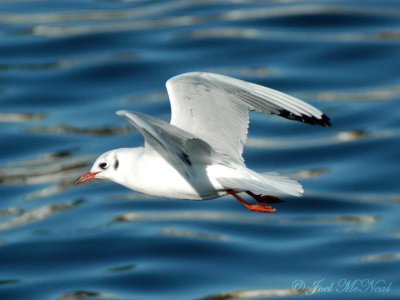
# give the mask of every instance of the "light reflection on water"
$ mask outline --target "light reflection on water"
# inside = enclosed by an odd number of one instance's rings
[[[359,1],[332,5],[324,1],[287,2],[235,1],[155,1],[151,2],[121,1],[103,2],[79,1],[66,5],[47,2],[3,1],[0,5],[0,118],[2,141],[0,149],[0,294],[7,299],[232,299],[290,298],[307,292],[312,282],[321,279],[336,281],[340,278],[382,280],[393,283],[389,293],[316,294],[314,298],[358,297],[363,299],[394,298],[400,296],[399,267],[399,224],[398,217],[400,193],[398,182],[399,148],[399,64],[400,12],[395,1]],[[71,183],[86,170],[100,153],[113,148],[141,145],[142,137],[113,112],[122,109],[138,110],[168,121],[170,110],[164,83],[172,75],[195,70],[217,72],[245,79],[290,93],[319,107],[331,117],[333,126],[329,129],[313,127],[268,116],[253,115],[245,157],[249,166],[259,171],[278,171],[302,181],[306,192],[302,199],[286,198],[275,214],[258,214],[247,211],[228,196],[214,201],[191,202],[156,198],[129,191],[112,183],[98,183],[76,187]],[[301,290],[292,290],[292,284],[298,278],[309,283]]]

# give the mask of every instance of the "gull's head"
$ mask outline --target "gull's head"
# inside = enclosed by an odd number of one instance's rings
[[[95,179],[102,179],[114,181],[118,176],[118,172],[120,164],[118,157],[117,150],[111,150],[101,155],[97,158],[90,171],[85,173],[78,178],[74,183],[77,184],[83,183]]]

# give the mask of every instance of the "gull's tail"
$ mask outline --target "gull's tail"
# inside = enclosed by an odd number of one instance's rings
[[[260,174],[248,169],[240,170],[240,176],[225,177],[217,179],[220,184],[224,186],[225,189],[232,189],[238,192],[250,191],[256,194],[271,195],[279,196],[282,195],[290,195],[300,197],[304,192],[302,185],[296,181],[287,177],[282,176],[275,172],[262,173]]]
[[[276,172],[266,172],[268,173],[264,173],[258,174],[262,176],[264,180],[268,182],[268,185],[270,185],[282,192],[282,193],[291,195],[299,197],[303,195],[304,191],[304,190],[301,184],[295,180],[292,179],[288,177],[284,176],[281,175]]]

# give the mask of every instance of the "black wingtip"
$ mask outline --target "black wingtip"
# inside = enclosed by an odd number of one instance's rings
[[[324,114],[320,117],[322,118],[311,117],[303,115],[298,116],[286,110],[281,110],[283,111],[279,111],[279,115],[282,117],[292,120],[294,120],[298,121],[312,125],[318,125],[324,127],[329,127],[331,126],[331,122],[329,117],[328,117]]]
[[[324,114],[323,114],[320,121],[319,125],[326,127],[330,127],[332,126],[331,123],[330,118]]]

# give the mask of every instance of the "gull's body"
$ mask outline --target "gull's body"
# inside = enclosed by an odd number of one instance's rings
[[[126,187],[139,192],[160,197],[175,198],[193,200],[200,200],[214,198],[227,193],[219,193],[222,187],[215,180],[211,180],[220,168],[227,169],[223,166],[194,164],[193,167],[197,171],[190,177],[190,181],[173,166],[161,156],[155,152],[151,154],[147,154],[142,146],[137,148],[124,148],[110,151],[106,153],[112,157],[116,156],[119,160],[124,161],[124,164],[119,164],[118,171],[113,178],[113,181]],[[99,174],[96,178],[107,179]],[[129,173],[129,177],[124,175]],[[134,169],[130,168],[134,165]]]
[[[134,190],[155,196],[196,200],[210,199],[230,194],[252,210],[271,212],[276,210],[265,204],[250,204],[237,194],[246,192],[259,202],[276,203],[278,198],[263,195],[286,195],[301,196],[304,190],[298,182],[274,173],[259,174],[247,168],[242,157],[243,147],[246,141],[249,118],[249,111],[254,111],[280,115],[286,118],[324,126],[330,126],[329,119],[318,109],[300,100],[272,89],[222,75],[207,73],[187,73],[172,78],[166,82],[171,105],[171,122],[168,123],[137,112],[120,111],[116,114],[125,118],[143,134],[145,141],[144,147],[115,149],[101,155],[94,164],[91,171],[81,176],[76,182],[78,183],[95,178],[111,180]]]

